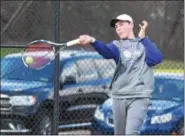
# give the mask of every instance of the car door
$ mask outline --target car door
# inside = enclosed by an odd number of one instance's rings
[[[65,65],[61,75],[61,82],[63,82],[63,87],[60,91],[59,94],[63,102],[61,106],[65,109],[65,117],[63,117],[64,123],[70,123],[87,122],[91,120],[96,106],[100,104],[105,101],[108,97],[105,91],[106,88],[104,87],[105,81],[103,81],[103,79],[99,74],[98,70],[95,63],[95,59],[89,57],[88,59],[87,57],[67,62]]]
[[[105,88],[109,87],[110,83],[111,79],[112,80],[114,72],[115,72],[116,66],[116,62],[115,64],[114,60],[110,59],[109,60],[103,59],[94,59],[95,66],[101,79],[105,81],[106,84],[104,88]]]
[[[77,76],[78,78],[77,66],[74,59],[70,59],[67,61],[63,62],[61,68],[62,68],[60,76],[60,82],[59,99],[59,115],[60,125],[64,125],[71,124],[74,122],[74,116],[71,111],[70,109],[72,108],[76,100],[75,99],[76,95],[80,94],[79,93],[79,88],[77,84]]]

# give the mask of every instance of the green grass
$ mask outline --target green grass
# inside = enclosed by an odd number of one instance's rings
[[[162,71],[165,72],[175,72],[179,73],[184,72],[184,62],[180,61],[165,60],[162,62],[162,63],[156,66],[155,66],[154,70],[158,72]]]
[[[24,49],[20,48],[1,48],[1,53],[0,51],[1,57],[1,58],[8,54],[10,54],[20,52]]]
[[[184,73],[184,69],[154,69],[155,72],[167,72],[172,73],[170,72],[177,73]]]
[[[165,66],[169,66],[166,68],[174,68],[174,66],[179,69],[184,69],[184,62],[180,61],[164,60],[162,63],[156,66],[157,69],[162,69],[167,67]]]

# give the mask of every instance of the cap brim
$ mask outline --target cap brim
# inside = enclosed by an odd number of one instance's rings
[[[113,19],[110,21],[110,25],[111,27],[115,27],[115,23],[121,20],[117,19]]]
[[[130,22],[132,21],[126,20],[114,19],[113,18],[110,22],[110,26],[113,27],[115,27],[116,22],[121,21],[125,21]]]

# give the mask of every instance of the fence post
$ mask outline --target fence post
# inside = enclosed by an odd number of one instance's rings
[[[59,118],[59,85],[60,87],[59,82],[59,70],[60,68],[59,63],[60,53],[58,53],[55,58],[55,69],[54,67],[55,72],[54,87],[54,96],[53,115],[52,130],[52,134],[54,135],[58,135]],[[55,13],[55,42],[60,43],[60,0],[56,0]],[[55,54],[59,49],[59,48],[57,45],[55,48]]]

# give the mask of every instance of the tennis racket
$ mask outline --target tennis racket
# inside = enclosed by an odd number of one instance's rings
[[[64,43],[57,43],[46,40],[36,40],[28,44],[24,49],[22,53],[22,60],[25,66],[32,69],[41,69],[50,64],[52,60],[54,60],[56,55],[63,49],[67,47],[72,46],[78,44],[79,44],[79,39],[77,39]],[[55,46],[60,46],[60,48],[56,53],[55,51]]]

